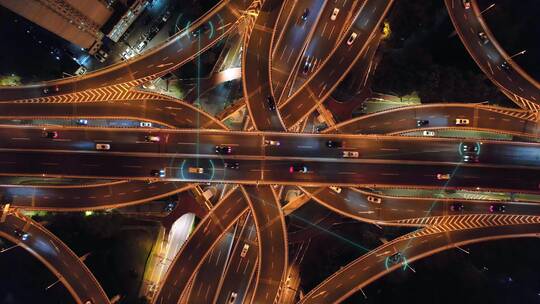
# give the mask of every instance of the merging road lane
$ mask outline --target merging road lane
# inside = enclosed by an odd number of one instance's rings
[[[243,193],[237,188],[226,195],[210,212],[199,224],[195,230],[176,256],[165,277],[152,303],[165,304],[176,304],[187,287],[189,282],[199,269],[203,262],[222,235],[238,220],[238,218],[248,210],[248,206]]]
[[[310,37],[302,51],[299,63],[295,70],[291,70],[287,75],[290,79],[288,87],[294,92],[295,88],[301,86],[309,75],[317,70],[336,45],[339,40],[347,29],[357,5],[359,5],[366,0],[331,0],[326,2],[324,9],[321,13],[312,36]],[[339,10],[337,15],[333,21],[332,18],[335,9]],[[287,91],[285,98],[289,96],[291,91]],[[316,18],[315,15],[309,18]],[[308,8],[312,10],[313,6]],[[306,63],[308,67],[305,69]]]
[[[324,130],[324,133],[365,134],[394,134],[420,130],[454,128],[460,130],[482,130],[512,134],[523,136],[540,137],[540,125],[533,113],[518,110],[473,104],[429,104],[397,108],[361,116],[344,122]],[[456,118],[469,119],[469,125],[456,125]],[[417,120],[428,120],[428,124],[417,128]]]
[[[280,12],[282,8],[280,0],[266,0],[256,19],[246,47],[245,54],[242,58],[242,76],[244,96],[251,120],[256,130],[273,130],[278,131],[284,129],[281,119],[275,107],[270,107],[268,99],[273,100],[273,98],[270,81],[270,58],[272,37],[274,33],[274,28]]]
[[[273,91],[277,104],[284,96],[288,96],[288,85],[294,76],[293,72],[298,66],[303,52],[310,41],[316,27],[319,21],[320,16],[324,14],[329,8],[326,4],[329,0],[298,0],[290,4],[293,8],[286,15],[287,22],[283,28],[276,28],[276,33],[280,32],[275,39],[275,43],[272,58],[272,66],[271,75]],[[303,21],[302,17],[306,12],[307,15]]]
[[[264,187],[244,186],[242,188],[246,196],[251,209],[256,227],[257,235],[259,242],[259,252],[258,273],[256,281],[255,291],[250,303],[279,303],[279,299],[281,288],[284,283],[287,269],[288,257],[286,229],[284,215],[279,204],[278,199],[272,187]]]
[[[353,188],[341,188],[339,193],[329,188],[320,189],[316,188],[301,188],[317,202],[339,214],[361,221],[384,225],[409,225],[413,226],[434,224],[428,218],[436,219],[444,216],[470,214],[491,214],[490,205],[497,202],[461,199],[443,199],[383,196],[373,193],[363,191]],[[504,202],[506,206],[506,213],[516,215],[535,215],[540,214],[540,204],[520,202]],[[462,211],[457,210],[453,211],[450,206],[455,203],[460,203],[464,206]],[[381,203],[370,202],[367,197],[381,198]]]
[[[284,123],[288,130],[295,126],[314,111],[318,105],[323,103],[361,56],[372,36],[379,30],[379,26],[390,7],[393,2],[392,0],[379,1],[373,0],[366,0],[360,8],[358,13],[355,17],[351,27],[345,34],[336,47],[321,65],[320,69],[313,74],[311,76],[302,87],[283,103],[278,106]],[[357,36],[351,43],[348,43],[349,39],[353,33]]]
[[[0,119],[64,119],[68,120],[87,119],[126,119],[139,120],[161,124],[170,128],[191,128],[214,129],[226,129],[224,124],[209,114],[187,103],[177,100],[169,98],[168,100],[155,98],[154,99],[138,100],[127,100],[111,102],[65,103],[1,103],[2,111],[0,114]]]
[[[249,214],[238,237],[237,242],[232,252],[231,257],[224,274],[221,278],[220,286],[213,303],[227,303],[233,293],[237,293],[237,299],[235,303],[243,303],[247,293],[248,288],[250,284],[254,284],[254,273],[256,269],[259,250],[256,229],[252,216]],[[249,246],[243,257],[242,252],[245,248],[245,244]]]
[[[160,182],[150,183],[146,181],[110,181],[112,182],[89,185],[38,186],[22,185],[0,185],[0,193],[12,206],[20,209],[62,211],[75,211],[98,210],[117,208],[151,201],[166,197],[191,189],[193,185],[183,183],[171,182]]]
[[[224,274],[225,268],[230,257],[234,237],[236,233],[236,227],[231,227],[219,240],[206,258],[204,262],[201,266],[194,279],[191,288],[187,301],[187,303],[194,304],[206,304],[211,302],[217,292],[220,281]]]

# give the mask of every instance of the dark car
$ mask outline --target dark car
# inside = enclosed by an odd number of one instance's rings
[[[225,168],[236,170],[239,170],[239,162],[231,161],[227,161],[229,162],[225,162],[224,165]]]
[[[510,66],[508,62],[507,61],[503,61],[505,62],[502,62],[500,66],[502,70],[507,71],[508,71],[510,70]]]
[[[419,127],[424,126],[429,124],[429,120],[417,120],[417,127]]]
[[[165,211],[169,211],[167,212],[173,211],[176,206],[176,202],[170,202],[166,205],[165,210]]]
[[[168,20],[171,14],[171,12],[170,11],[166,11],[163,15],[162,17],[162,21],[165,22]]]
[[[266,99],[266,102],[269,109],[272,110],[272,111],[276,109],[276,107],[274,99],[271,95],[268,95]]]
[[[29,234],[21,230],[17,229],[16,228],[13,232],[17,237],[23,241],[27,240],[29,236]]]
[[[469,152],[473,152],[475,153],[479,152],[479,145],[476,143],[462,143],[460,149],[461,147],[461,151],[465,153]]]
[[[42,133],[42,137],[46,138],[55,139],[53,138],[58,138],[58,132],[54,131],[43,131]]]
[[[489,42],[489,38],[488,37],[485,33],[486,32],[481,31],[477,33],[477,34],[479,38],[482,43],[483,44],[487,44]]]
[[[47,94],[57,92],[59,92],[59,88],[58,86],[54,86],[52,87],[48,87],[43,89],[43,93]]]
[[[462,161],[464,162],[471,163],[475,163],[479,162],[479,156],[477,154],[467,153],[462,156]]]
[[[309,72],[312,66],[312,62],[310,62],[310,61],[306,59],[306,60],[302,68],[302,74],[307,75]]]
[[[462,161],[465,162],[479,162],[479,158],[480,146],[478,143],[462,143],[460,146],[460,152],[462,156]]]
[[[463,204],[459,202],[455,202],[455,203],[450,204],[450,211],[456,212],[460,212],[464,210],[464,206]]]
[[[308,8],[304,9],[304,10],[301,16],[301,20],[306,21],[310,12]]]
[[[200,36],[200,35],[205,33],[209,31],[210,30],[210,26],[206,23],[205,23],[200,26],[200,27],[196,29],[191,33],[191,37],[194,38],[196,38]]]
[[[498,203],[493,203],[495,204],[491,204],[489,208],[489,211],[493,213],[504,213],[506,209],[506,206],[504,204]]]
[[[397,252],[393,254],[389,256],[388,255],[387,262],[388,260],[388,265],[391,266],[400,263],[404,260],[404,257],[402,253],[401,252]]]
[[[148,33],[147,40],[151,40],[159,33],[160,29],[158,26],[153,26]]]
[[[165,169],[161,169],[157,170],[158,169],[154,170],[151,170],[151,176],[158,177],[165,177],[166,173],[165,175]]]
[[[232,152],[232,147],[228,146],[220,145],[216,146],[215,147],[215,152],[218,154],[224,155],[231,154]]]
[[[289,167],[289,172],[292,173],[296,172],[301,173],[307,173],[307,167],[306,165],[301,163],[296,163],[298,164],[294,164]]]
[[[315,131],[318,133],[322,132],[324,130],[328,127],[326,124],[320,124],[322,125],[318,125],[315,127]]]
[[[326,142],[326,146],[329,148],[341,148],[343,145],[341,141],[337,141],[329,140]]]

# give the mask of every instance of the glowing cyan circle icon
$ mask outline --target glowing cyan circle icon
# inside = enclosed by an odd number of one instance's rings
[[[192,22],[190,21],[187,22],[185,27],[184,30],[187,34],[187,35],[191,35],[191,36],[200,38],[205,32],[209,31],[208,35],[208,39],[212,39],[215,36],[216,32],[216,28],[213,23],[211,19],[209,22],[208,20],[208,27],[207,27],[203,24],[197,28],[190,32],[189,30],[192,25]]]
[[[394,254],[386,257],[384,261],[385,267],[387,271],[388,269],[394,265],[398,264],[402,264],[402,270],[406,270],[408,266],[408,262],[406,258],[401,252],[398,252]]]
[[[209,168],[195,167],[187,167],[188,174],[198,174],[204,176],[204,177],[209,176],[208,182],[209,181],[210,182],[214,179],[215,175],[215,166],[213,160],[208,160],[208,161],[210,165]],[[182,180],[186,180],[186,172],[185,174],[187,160],[185,159],[181,162],[180,169],[180,176]],[[201,169],[204,171],[200,173],[190,173],[189,170],[191,168]],[[206,168],[209,172],[205,171]]]
[[[481,144],[477,142],[474,143],[474,144],[476,148],[477,152],[475,153],[478,155],[480,155],[481,151]],[[459,155],[462,156],[463,156],[463,145],[466,143],[461,142],[459,145],[458,151],[459,149]]]

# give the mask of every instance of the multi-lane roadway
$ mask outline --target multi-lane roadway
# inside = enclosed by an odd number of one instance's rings
[[[514,225],[497,224],[493,222],[475,225],[466,228],[456,229],[452,225],[436,226],[436,229],[428,230],[424,229],[399,238],[385,244],[373,250],[350,263],[329,277],[302,298],[298,303],[339,303],[362,288],[385,274],[398,269],[409,270],[407,265],[417,260],[444,250],[453,249],[458,246],[476,242],[509,238],[526,237],[538,237],[540,233],[539,217],[533,217],[528,222],[524,221]]]
[[[117,130],[65,128],[57,133],[63,137],[61,141],[43,137],[41,128],[7,128],[0,135],[4,137],[1,148],[2,162],[1,175],[25,176],[121,179],[192,182],[229,182],[247,184],[299,184],[307,186],[324,185],[384,186],[397,185],[417,187],[480,188],[538,192],[538,146],[533,143],[515,143],[491,141],[471,142],[460,139],[438,139],[422,137],[407,137],[352,135],[319,135],[280,133],[264,133],[175,130],[152,131],[125,129]],[[464,147],[475,148],[474,157],[479,162],[471,162],[465,156],[474,152],[464,152]],[[216,145],[231,148],[230,154],[216,153]],[[98,144],[109,144],[109,150],[95,150]],[[330,140],[343,146],[338,148],[327,147]],[[280,141],[280,146],[265,144],[265,140]],[[358,152],[357,157],[345,157],[344,152]],[[148,136],[159,136],[160,142],[152,142]],[[163,177],[153,172],[164,169]],[[20,140],[29,137],[33,140]]]
[[[310,76],[304,84],[289,98],[279,105],[283,121],[288,130],[295,126],[317,108],[318,105],[323,103],[361,56],[371,38],[379,28],[379,26],[390,7],[393,2],[392,0],[381,1],[367,0],[360,7],[358,12],[353,19],[351,26],[342,37],[337,45],[321,64],[320,68]]]
[[[530,76],[516,64],[498,43],[484,21],[479,7],[476,0],[470,0],[470,8],[466,8],[462,0],[445,0],[449,15],[459,36],[463,42],[470,55],[488,78],[511,99],[515,101],[522,108],[536,112],[540,109],[540,84]]]
[[[279,133],[293,128],[318,109],[368,49],[393,1],[322,1],[300,0],[283,3],[279,1],[223,0],[198,20],[160,46],[136,58],[87,75],[30,86],[0,88],[1,119],[129,119],[141,122],[142,128],[128,129],[46,126],[42,127],[0,126],[0,175],[93,179],[108,180],[94,185],[1,186],[2,195],[18,207],[54,210],[85,210],[139,203],[195,187],[187,182],[218,182],[244,184],[228,191],[204,218],[176,256],[153,301],[160,304],[182,302],[279,303],[289,268],[285,216],[289,211],[280,205],[274,184],[302,186],[306,194],[299,201],[311,199],[345,216],[379,224],[427,227],[387,243],[346,266],[308,294],[302,303],[337,303],[375,279],[414,260],[461,243],[494,238],[538,235],[538,204],[508,203],[506,215],[494,214],[483,201],[466,201],[459,212],[449,211],[457,201],[388,197],[345,186],[469,189],[540,193],[540,147],[535,143],[484,141],[422,137],[349,135],[353,133],[390,134],[446,128],[487,130],[537,138],[539,134],[536,115],[526,112],[475,105],[436,105],[412,107],[372,114],[339,124],[320,134]],[[274,132],[229,132],[222,122],[186,103],[159,95],[129,91],[135,86],[171,71],[202,53],[236,28],[240,20],[246,21],[242,28],[248,28],[242,66],[245,99],[254,129]],[[31,236],[21,244],[33,250],[34,241],[50,242],[33,252],[63,281],[78,302],[109,303],[106,295],[79,259],[38,224],[10,215],[2,228],[7,239],[21,243],[9,230],[19,226]],[[483,23],[474,0],[472,9],[466,10],[458,0],[446,0],[450,14],[471,55],[504,92],[519,99],[529,110],[538,108],[520,100],[536,101],[537,87],[518,70],[502,70],[500,60],[508,60],[495,42],[473,44],[482,29],[490,34]],[[149,122],[172,129],[150,128]],[[65,266],[78,270],[66,274]],[[456,125],[459,118],[469,122]]]
[[[237,188],[229,192],[224,199],[210,211],[209,215],[202,220],[183,247],[180,249],[167,273],[166,277],[152,303],[177,303],[182,295],[185,292],[189,282],[200,268],[204,261],[218,241],[237,220],[249,209],[244,194]]]
[[[108,298],[104,291],[92,273],[85,265],[83,261],[63,242],[42,226],[31,219],[10,211],[9,214],[2,214],[4,210],[0,210],[3,220],[0,224],[0,236],[22,247],[39,260],[61,281],[74,298],[77,303],[101,303],[105,304],[110,303]]]

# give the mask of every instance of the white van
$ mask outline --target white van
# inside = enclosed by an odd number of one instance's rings
[[[335,192],[337,193],[341,193],[342,189],[339,187],[333,186],[328,187]]]
[[[467,119],[458,118],[455,120],[455,124],[458,125],[467,125],[469,124],[469,120]]]
[[[371,196],[367,196],[367,200],[370,202],[374,203],[379,204],[383,201],[382,200],[380,197]]]
[[[347,41],[347,45],[352,45],[355,40],[357,36],[358,35],[354,32],[353,32]]]
[[[246,255],[249,249],[250,245],[248,244],[244,244],[243,248],[240,254],[240,255],[243,259]]]
[[[97,151],[98,150],[110,150],[110,144],[97,143],[95,147]]]

